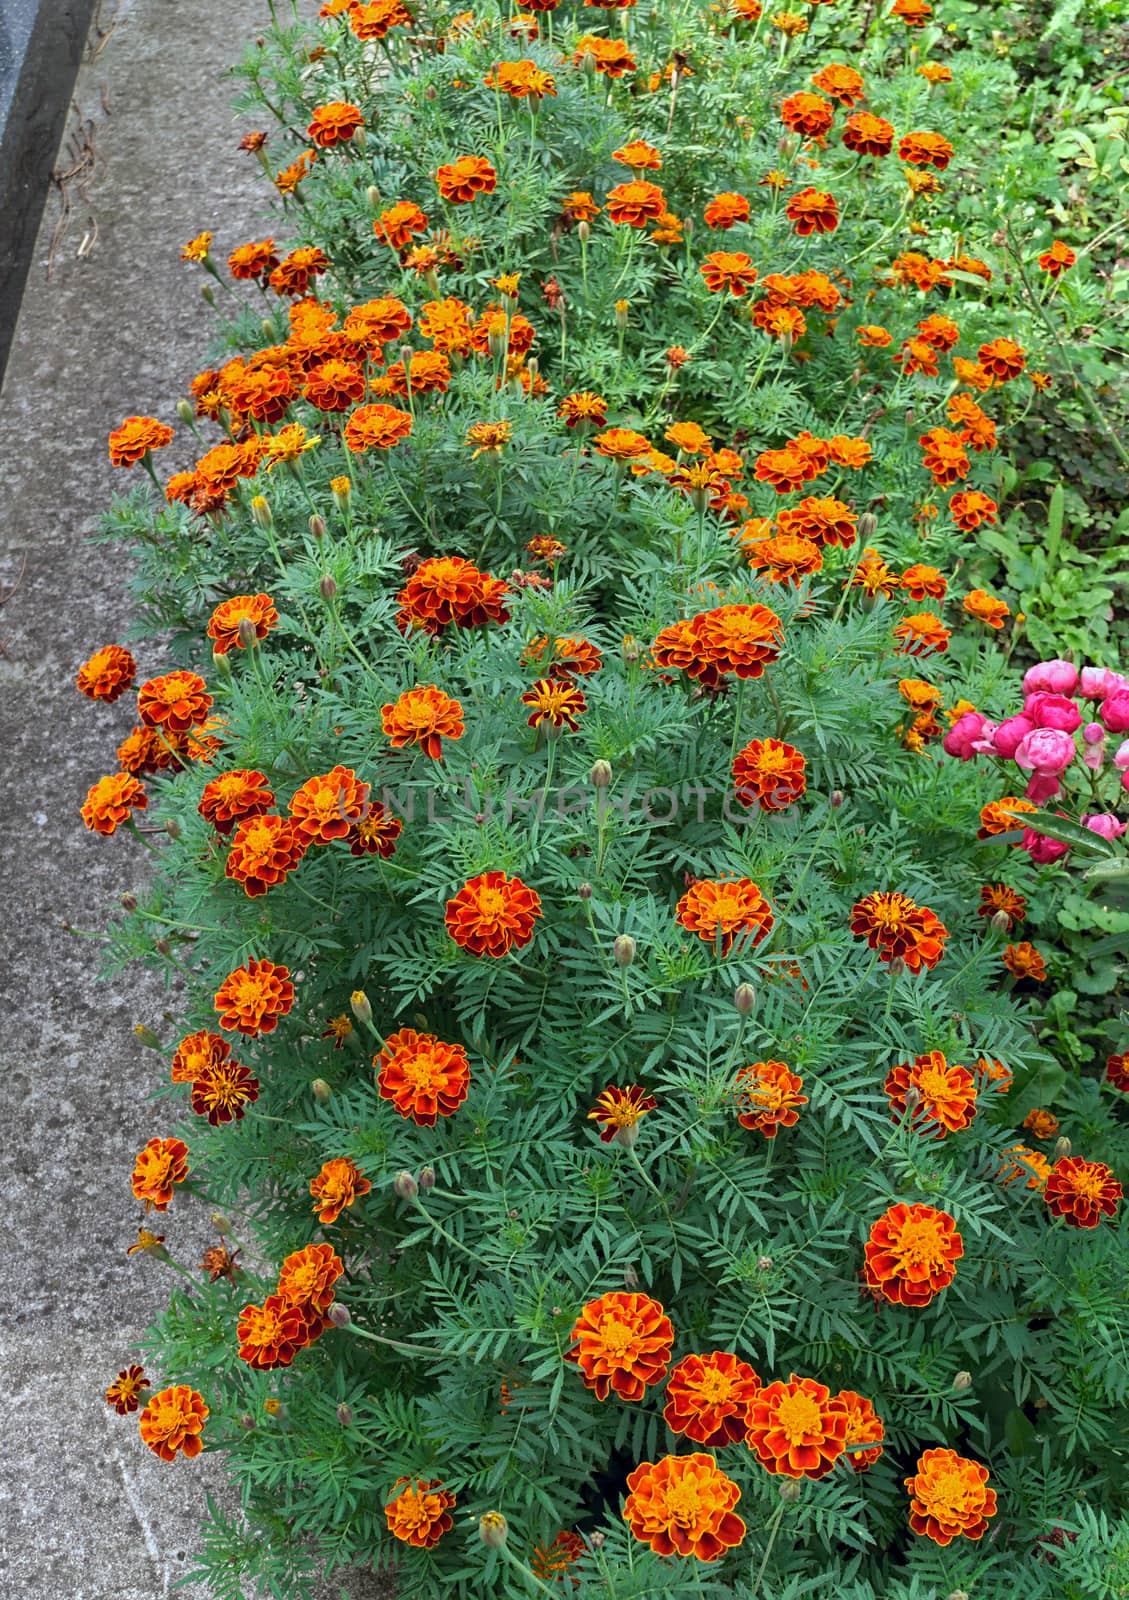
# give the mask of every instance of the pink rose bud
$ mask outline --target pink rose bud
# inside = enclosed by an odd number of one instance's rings
[[[1029,780],[1024,792],[1027,799],[1038,804],[1056,797],[1062,788],[1058,778],[1053,775],[1035,772]]]
[[[1082,760],[1087,769],[1094,772],[1100,771],[1103,765],[1105,748],[1103,743],[1085,743],[1082,752]]]
[[[1105,729],[1098,722],[1088,722],[1083,728],[1082,732],[1083,740],[1089,744],[1101,744],[1105,738]]]
[[[1052,863],[1067,853],[1070,848],[1068,844],[1052,839],[1048,836],[1038,834],[1034,829],[1024,828],[1022,847],[1029,855],[1034,863],[1039,865]]]
[[[1058,777],[1073,760],[1076,754],[1074,740],[1069,734],[1053,729],[1038,728],[1026,734],[1014,751],[1014,760],[1023,770],[1032,771],[1042,776]]]
[[[1102,700],[1119,688],[1125,687],[1126,680],[1119,674],[1107,668],[1086,667],[1082,669],[1080,679],[1080,692],[1083,697]]]
[[[1079,678],[1078,669],[1069,662],[1060,658],[1038,664],[1029,669],[1022,680],[1025,694],[1036,692],[1047,692],[1069,696],[1075,692]]]
[[[973,711],[962,714],[942,740],[943,747],[946,753],[963,761],[971,760],[974,753],[973,740],[980,738],[985,724],[985,718],[978,712]]]
[[[1119,688],[1104,699],[1099,709],[1099,715],[1106,728],[1115,732],[1123,732],[1129,729],[1129,688]]]
[[[1026,696],[1024,707],[1024,715],[1032,720],[1037,727],[1072,733],[1082,725],[1082,716],[1078,708],[1072,700],[1063,695],[1046,692],[1040,692]]]
[[[1017,749],[1025,737],[1034,730],[1035,724],[1028,716],[1018,715],[1006,720],[997,727],[993,736],[994,752],[1006,759],[1014,758]]]
[[[1082,825],[1099,836],[1107,840],[1114,840],[1126,832],[1127,825],[1112,814],[1096,814],[1082,817]]]

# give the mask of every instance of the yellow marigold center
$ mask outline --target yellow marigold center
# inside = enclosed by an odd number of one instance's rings
[[[735,1380],[732,1375],[715,1370],[707,1370],[698,1382],[698,1393],[702,1402],[711,1405],[724,1403],[730,1399]]]
[[[1090,1170],[1085,1170],[1071,1175],[1070,1183],[1072,1188],[1079,1197],[1098,1200],[1104,1187],[1102,1174],[1098,1171]]]
[[[275,842],[275,832],[268,823],[260,820],[253,823],[244,836],[243,848],[249,853],[261,856],[270,852]]]
[[[936,1102],[949,1097],[955,1092],[954,1086],[951,1082],[947,1070],[932,1066],[916,1072],[912,1081],[916,1083],[926,1101]]]
[[[666,1487],[664,1498],[666,1509],[675,1521],[684,1526],[694,1525],[699,1519],[701,1512],[700,1496],[697,1484],[692,1480],[683,1479]]]
[[[607,1354],[612,1357],[622,1359],[635,1343],[636,1337],[635,1330],[622,1322],[612,1319],[601,1326],[600,1335]]]
[[[969,1484],[959,1473],[950,1470],[931,1477],[921,1489],[915,1487],[915,1492],[929,1510],[944,1512],[963,1511],[967,1509],[969,1497]]]
[[[485,917],[494,918],[504,914],[506,907],[506,898],[503,892],[497,888],[484,888],[479,893],[477,903],[479,912]]]
[[[905,1222],[891,1253],[898,1257],[899,1269],[903,1271],[908,1267],[924,1266],[931,1269],[942,1265],[945,1260],[940,1232],[932,1218]]]
[[[301,1267],[291,1270],[287,1276],[287,1287],[294,1299],[309,1300],[318,1286],[318,1270],[315,1264],[305,1263]]]
[[[761,751],[756,759],[755,766],[759,773],[771,775],[783,772],[787,769],[791,758],[786,750],[767,747]]]
[[[431,1053],[418,1053],[399,1063],[405,1079],[414,1089],[421,1091],[432,1091],[444,1084],[445,1076],[441,1063]]]
[[[776,1412],[776,1424],[786,1435],[790,1444],[800,1443],[806,1436],[822,1433],[820,1404],[809,1395],[801,1392],[786,1397],[779,1405]]]
[[[215,780],[215,787],[219,796],[226,800],[238,798],[245,792],[245,781],[238,773],[228,773]]]

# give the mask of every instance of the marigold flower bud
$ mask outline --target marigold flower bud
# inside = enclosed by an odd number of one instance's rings
[[[628,634],[623,637],[622,644],[622,654],[625,664],[632,664],[638,661],[641,655],[641,649],[635,636]]]
[[[351,1427],[353,1422],[353,1412],[350,1406],[343,1402],[336,1407],[336,1415],[341,1426],[345,1428]]]
[[[216,303],[214,289],[208,284],[202,284],[200,288],[201,297],[210,307],[214,308]]]
[[[845,801],[845,793],[840,789],[834,789],[829,796],[829,804],[832,809],[838,809],[842,807]]]
[[[505,1517],[499,1512],[493,1511],[485,1514],[479,1518],[479,1535],[483,1544],[492,1549],[501,1549],[507,1544],[508,1528]]]
[[[137,897],[133,894],[127,892],[121,896],[119,902],[123,910],[128,912],[132,912],[136,910],[138,905]]]
[[[332,1090],[327,1081],[319,1077],[312,1080],[310,1087],[315,1100],[320,1104],[326,1104],[331,1097]]]
[[[615,962],[622,970],[630,967],[634,961],[637,947],[635,939],[629,935],[619,935],[614,942],[613,953]]]
[[[907,1089],[904,1096],[904,1104],[907,1115],[912,1113],[922,1102],[922,1092],[916,1085],[911,1084]]]
[[[990,919],[990,924],[992,929],[1000,933],[1007,932],[1010,926],[1010,918],[1006,911],[1001,909],[995,912]]]
[[[629,312],[629,301],[621,299],[615,302],[615,326],[619,329],[624,329],[628,326]]]
[[[585,901],[590,899],[592,894],[592,888],[589,882],[584,882],[579,885],[577,892],[580,899]]]
[[[230,1234],[232,1231],[229,1219],[222,1212],[216,1211],[211,1214],[210,1219],[212,1225],[221,1236]]]
[[[319,513],[312,513],[308,519],[308,527],[311,534],[316,540],[320,541],[326,537],[328,530],[325,520]]]
[[[375,185],[369,185],[366,189],[365,193],[366,201],[370,209],[375,213],[381,209],[382,202],[380,193]]]
[[[971,1387],[973,1381],[971,1373],[966,1370],[961,1370],[955,1375],[952,1386],[953,1392],[958,1393],[966,1391]]]
[[[778,1493],[780,1500],[786,1503],[793,1503],[799,1499],[801,1492],[801,1485],[799,1481],[786,1477],[778,1486]]]
[[[245,650],[249,650],[255,647],[257,642],[257,633],[255,625],[251,618],[245,616],[240,618],[237,627],[237,635],[240,646]]]
[[[734,1006],[739,1016],[746,1017],[750,1015],[755,1008],[756,1000],[756,991],[751,984],[744,982],[737,987],[734,994]]]
[[[263,334],[268,344],[272,344],[276,342],[278,338],[278,328],[274,321],[271,317],[267,317],[262,320],[261,326]]]
[[[950,1592],[945,1598],[945,1600],[970,1600],[967,1591],[958,1589]]]
[[[863,541],[873,538],[877,531],[878,525],[877,517],[872,512],[863,512],[858,519],[857,530],[859,539]]]
[[[632,1263],[628,1263],[624,1268],[623,1273],[623,1278],[624,1286],[627,1291],[633,1291],[638,1288],[639,1280],[637,1272]]]
[[[888,971],[892,977],[900,977],[906,970],[906,965],[904,960],[900,957],[893,957],[888,964]]]
[[[133,1030],[135,1035],[142,1045],[152,1049],[161,1049],[161,1043],[156,1034],[145,1025],[138,1023]]]
[[[191,404],[187,400],[183,398],[177,401],[176,408],[177,414],[180,419],[187,424],[191,424],[194,419],[194,410]]]
[[[328,1319],[334,1327],[343,1328],[348,1327],[352,1320],[348,1308],[340,1302],[335,1300],[330,1306],[326,1314]]]
[[[578,237],[582,243],[586,243],[590,236],[591,229],[590,225],[587,221],[582,219],[577,225],[577,231]]]
[[[351,136],[351,142],[357,150],[363,152],[367,144],[367,132],[363,125],[355,128]]]
[[[419,1188],[416,1178],[409,1171],[401,1170],[395,1177],[393,1183],[394,1192],[400,1199],[413,1200],[418,1196]]]
[[[535,382],[539,374],[539,362],[536,356],[529,356],[526,362],[526,370],[529,375],[531,382]]]
[[[489,332],[487,341],[489,352],[493,359],[498,360],[503,356],[506,350],[506,338],[504,330],[493,330]]]
[[[773,1266],[773,1258],[761,1255],[757,1261],[757,1269],[761,1272],[767,1272],[771,1270]]]
[[[597,760],[592,766],[589,777],[590,782],[595,789],[606,789],[612,782],[612,769],[610,763],[604,760]]]
[[[251,505],[251,511],[252,519],[258,527],[264,530],[269,530],[273,525],[273,514],[269,503],[263,495],[257,495],[252,498]]]
[[[606,1535],[598,1529],[589,1534],[589,1543],[594,1550],[602,1549],[606,1541]]]
[[[322,574],[319,584],[319,591],[322,597],[327,603],[332,601],[336,598],[338,591],[338,585],[332,574]]]
[[[231,679],[231,668],[228,652],[215,649],[212,655],[214,667],[218,674],[226,679]]]
[[[1055,1163],[1070,1156],[1072,1146],[1070,1138],[1064,1135],[1057,1140],[1054,1147],[1052,1159]]]
[[[155,941],[154,948],[157,953],[163,956],[168,956],[171,952],[171,947],[170,942],[163,938]]]
[[[245,1412],[239,1415],[238,1422],[240,1427],[246,1431],[253,1431],[256,1427],[256,1423],[254,1417],[250,1414]]]
[[[350,999],[350,1006],[355,1018],[363,1024],[371,1023],[373,1014],[371,1004],[364,990],[357,990],[352,993]]]

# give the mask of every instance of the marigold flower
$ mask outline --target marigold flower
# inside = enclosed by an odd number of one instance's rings
[[[587,34],[579,37],[572,59],[574,64],[583,68],[590,59],[594,71],[614,79],[636,71],[637,65],[635,57],[626,47],[622,40]]]
[[[750,203],[745,196],[731,191],[726,191],[717,195],[706,205],[704,219],[709,228],[721,231],[725,231],[737,224],[748,220],[750,215]]]
[[[292,796],[288,808],[297,834],[309,844],[324,844],[347,836],[353,823],[365,813],[370,786],[360,781],[352,769],[337,765],[328,773],[311,777]]]
[[[208,259],[213,235],[210,231],[203,231],[187,242],[182,248],[180,254],[180,260],[187,262],[203,262]]]
[[[263,960],[253,960],[233,970],[224,980],[214,998],[221,1028],[253,1036],[274,1031],[281,1016],[288,1014],[294,1003],[294,989],[288,968]]]
[[[217,776],[205,785],[198,808],[200,815],[222,834],[229,834],[237,823],[246,818],[260,815],[270,810],[275,798],[263,773],[246,769],[237,769]]]
[[[291,1303],[278,1294],[267,1296],[261,1306],[251,1303],[244,1306],[237,1320],[238,1357],[254,1369],[267,1370],[290,1365],[297,1353],[311,1342],[311,1328],[304,1307]]]
[[[483,80],[486,87],[495,87],[515,100],[528,99],[538,102],[545,97],[556,97],[557,93],[554,77],[531,60],[499,62]]]
[[[743,948],[750,936],[752,945],[757,945],[771,932],[774,922],[773,911],[758,886],[747,878],[696,881],[681,897],[676,908],[676,919],[681,926],[705,941],[718,946],[721,954],[727,955],[736,943],[738,949]]]
[[[347,839],[351,854],[356,857],[378,854],[384,859],[389,859],[395,852],[396,843],[404,828],[400,819],[393,816],[379,803],[370,802],[365,813],[352,824]]]
[[[229,409],[235,414],[271,426],[280,421],[288,409],[295,392],[294,381],[289,370],[284,367],[265,366],[244,371],[225,386],[224,397]]]
[[[598,429],[605,427],[607,420],[607,402],[600,396],[590,391],[578,391],[565,396],[560,405],[557,414],[570,429],[582,425],[588,425]]]
[[[799,1120],[799,1107],[808,1103],[808,1097],[799,1093],[803,1086],[803,1079],[782,1062],[765,1059],[740,1068],[734,1083],[734,1099],[738,1109],[737,1121],[744,1129],[761,1133],[767,1139],[775,1138],[779,1129],[794,1126]]]
[[[645,455],[651,450],[651,445],[644,436],[633,430],[614,427],[595,436],[593,443],[596,453],[608,459],[618,462],[633,460]]]
[[[825,1385],[792,1374],[788,1382],[778,1381],[759,1389],[748,1405],[746,1420],[746,1441],[767,1471],[797,1479],[805,1477],[820,1479],[832,1470],[845,1449],[848,1420],[847,1408]]]
[[[646,180],[635,180],[615,186],[607,195],[607,214],[612,223],[641,228],[662,216],[668,208],[662,189]]]
[[[957,1260],[964,1254],[963,1242],[951,1215],[926,1205],[899,1203],[893,1205],[872,1225],[864,1250],[864,1279],[868,1288],[892,1304],[911,1307],[925,1306],[954,1280]]]
[[[272,290],[279,296],[302,297],[309,293],[311,281],[324,274],[332,265],[328,257],[319,247],[308,246],[299,248],[289,253],[270,274],[268,282]]]
[[[565,215],[574,222],[591,222],[600,214],[601,208],[596,205],[590,193],[577,191],[570,194],[563,204],[563,210]]]
[[[863,111],[855,113],[847,118],[842,136],[842,142],[845,148],[860,156],[881,157],[888,155],[892,148],[895,129],[885,118]]]
[[[413,20],[411,14],[401,0],[352,0],[346,9],[350,28],[354,35],[363,42],[381,40],[396,26],[410,27]]]
[[[934,1448],[925,1451],[918,1460],[914,1474],[903,1481],[910,1495],[910,1527],[915,1534],[927,1537],[943,1548],[959,1536],[979,1540],[987,1530],[988,1519],[997,1514],[996,1492],[988,1487],[988,1469],[979,1463],[960,1456],[950,1449]]]
[[[952,81],[952,73],[950,68],[946,65],[938,63],[927,62],[916,68],[917,73],[933,86],[939,83]]]
[[[877,1414],[871,1401],[853,1391],[842,1390],[833,1398],[846,1407],[848,1415],[846,1438],[846,1453],[853,1469],[857,1474],[869,1470],[883,1453],[882,1446],[885,1436],[883,1421]],[[877,1447],[852,1451],[850,1447],[861,1444],[872,1445]]]
[[[1019,1144],[1004,1149],[1002,1163],[997,1174],[998,1181],[1006,1187],[1021,1179],[1026,1190],[1038,1191],[1043,1189],[1051,1172],[1050,1165],[1041,1153]]]
[[[451,1116],[465,1100],[469,1089],[470,1071],[466,1051],[461,1045],[445,1043],[433,1035],[403,1028],[388,1037],[374,1064],[378,1069],[377,1084],[380,1098],[391,1102],[402,1117],[410,1118],[421,1126],[435,1126],[438,1116]]]
[[[484,157],[473,155],[463,155],[452,162],[440,166],[434,176],[441,197],[452,204],[472,203],[479,194],[489,194],[495,191],[497,179],[495,168]]]
[[[977,490],[955,493],[949,501],[949,514],[955,526],[963,532],[975,531],[982,523],[993,524],[997,522],[998,505],[992,498]]]
[[[613,1391],[623,1401],[643,1400],[648,1386],[660,1383],[666,1376],[674,1335],[673,1327],[661,1304],[641,1293],[610,1292],[585,1304],[572,1331],[571,1340],[577,1347],[567,1358],[579,1366],[585,1384],[604,1402]]]
[[[414,626],[434,635],[450,624],[460,627],[483,626],[489,621],[504,622],[510,618],[503,601],[511,592],[504,582],[480,571],[470,562],[458,556],[431,557],[420,565],[398,597],[400,608],[396,621],[402,633]]]
[[[799,236],[830,233],[837,229],[839,222],[838,205],[832,194],[809,187],[799,191],[788,199],[785,209],[785,214]]]
[[[275,434],[263,435],[257,442],[260,447],[269,473],[281,465],[290,465],[300,460],[303,455],[316,448],[320,442],[320,436],[310,436],[302,424],[292,423],[285,426]]]
[[[511,440],[513,431],[512,423],[507,420],[493,422],[489,421],[474,422],[467,430],[463,444],[469,447],[473,446],[472,461],[484,454],[490,453],[500,456],[503,449]]]
[[[946,487],[967,476],[971,465],[961,438],[946,428],[936,427],[919,437],[919,442],[923,447],[923,467],[930,472],[937,486]]]
[[[332,1245],[318,1242],[286,1256],[280,1270],[277,1293],[286,1304],[297,1306],[313,1314],[313,1318],[324,1316],[335,1296],[334,1285],[345,1270]]]
[[[89,699],[112,704],[132,685],[136,672],[136,663],[130,652],[122,646],[112,644],[99,649],[80,667],[76,680],[79,691]]]
[[[1113,1088],[1125,1093],[1129,1093],[1129,1053],[1115,1053],[1107,1057],[1105,1079]]]
[[[1022,372],[1026,364],[1026,352],[1011,339],[1000,337],[981,345],[977,353],[979,363],[997,383],[1009,382]]]
[[[671,1370],[667,1385],[664,1419],[671,1431],[713,1449],[744,1439],[746,1427],[745,1415],[748,1405],[762,1384],[754,1369],[731,1352],[717,1351],[702,1355],[691,1354],[681,1359]]]
[[[149,1399],[139,1418],[139,1428],[142,1441],[163,1461],[172,1462],[180,1451],[189,1459],[199,1455],[203,1447],[202,1433],[209,1411],[201,1395],[189,1386],[179,1385],[161,1390]]]
[[[119,772],[102,777],[91,787],[81,808],[82,819],[89,830],[108,837],[113,835],[119,825],[128,820],[133,810],[146,809],[148,798],[142,786],[135,777],[125,772]]]
[[[190,1105],[195,1114],[206,1117],[210,1126],[217,1126],[241,1119],[245,1114],[246,1105],[258,1099],[260,1083],[247,1067],[236,1061],[224,1059],[205,1066],[192,1084]]]
[[[942,957],[949,932],[930,909],[917,906],[913,900],[900,892],[878,892],[867,895],[852,907],[849,930],[857,936],[865,936],[870,949],[879,951],[881,960],[886,963],[900,958],[911,971],[920,971],[922,966],[932,969]]]
[[[420,351],[413,354],[406,367],[403,360],[389,365],[381,376],[370,383],[371,392],[387,395],[407,396],[410,388],[412,394],[446,393],[450,386],[451,370],[447,355],[437,351]]]
[[[184,734],[206,720],[214,700],[207,693],[204,679],[190,671],[176,671],[143,682],[138,692],[138,714],[143,724],[159,728],[166,736]]]
[[[980,827],[977,833],[979,840],[1005,833],[1016,831],[1022,827],[1020,817],[1026,813],[1033,813],[1037,808],[1028,799],[1012,796],[1006,796],[999,800],[987,803],[980,811]]]
[[[422,1549],[432,1549],[453,1526],[450,1510],[456,1503],[456,1496],[442,1487],[441,1480],[412,1480],[406,1477],[398,1479],[392,1489],[401,1491],[384,1506],[388,1529],[396,1538],[409,1545]]]
[[[769,483],[778,494],[786,494],[801,488],[805,482],[819,475],[824,468],[817,469],[809,456],[792,445],[763,452],[756,459],[754,475],[757,481]]]
[[[221,1036],[207,1031],[198,1031],[182,1038],[176,1048],[171,1065],[170,1081],[174,1083],[193,1082],[211,1069],[227,1061],[230,1054],[230,1046]]]
[[[382,729],[393,749],[402,749],[414,744],[433,760],[442,759],[442,739],[460,739],[465,731],[462,702],[448,696],[434,685],[424,685],[404,691],[395,702],[381,707]]]
[[[889,15],[899,18],[907,27],[915,28],[924,26],[932,14],[932,6],[925,0],[896,0]]]
[[[736,604],[722,606],[694,617],[705,658],[722,675],[732,672],[740,679],[757,678],[763,675],[764,668],[777,660],[783,637],[783,629],[779,616],[769,608],[759,604],[745,605]]]
[[[801,91],[784,98],[781,107],[781,120],[788,129],[808,139],[819,140],[830,130],[834,115],[834,107],[820,96],[806,91]]]
[[[364,349],[374,361],[379,359],[382,345],[402,338],[410,332],[412,325],[412,316],[401,300],[393,296],[381,296],[353,308],[349,313],[343,325],[343,332],[348,340]]]
[[[975,1116],[977,1092],[972,1074],[963,1066],[949,1064],[943,1052],[934,1050],[894,1067],[886,1077],[884,1088],[894,1115],[904,1116],[907,1109],[907,1093],[915,1089],[918,1099],[912,1114],[912,1122],[919,1131],[943,1137],[947,1133],[961,1131],[970,1126]]]
[[[173,429],[155,419],[145,416],[129,416],[109,436],[109,456],[113,466],[127,468],[147,459],[152,451],[166,446],[173,439]]]
[[[900,580],[875,549],[867,547],[863,552],[844,588],[861,588],[869,598],[874,599],[880,596],[890,598],[898,588]]]
[[[335,1222],[343,1210],[353,1205],[355,1201],[371,1191],[371,1183],[348,1157],[328,1159],[308,1187],[315,1201],[314,1210],[320,1222],[325,1225]]]
[[[1090,1229],[1098,1226],[1103,1216],[1114,1217],[1123,1194],[1122,1185],[1116,1180],[1110,1167],[1104,1163],[1087,1161],[1079,1157],[1065,1157],[1054,1164],[1044,1190],[1044,1195],[1050,1215],[1062,1217],[1070,1226]]]
[[[214,641],[214,653],[226,654],[234,647],[244,648],[239,631],[241,622],[245,619],[254,627],[256,639],[262,640],[278,620],[278,614],[269,595],[261,594],[235,596],[221,603],[212,614],[207,629],[208,636]]]
[[[222,1246],[207,1247],[199,1264],[199,1270],[207,1275],[212,1284],[223,1278],[234,1285],[240,1268],[238,1264],[239,1250],[231,1251]]]
[[[578,718],[588,708],[584,693],[566,679],[560,678],[539,679],[521,697],[522,704],[532,708],[527,725],[539,729],[547,723],[555,730],[566,728],[574,732],[579,728]]]
[[[977,914],[981,917],[992,918],[1001,911],[1007,919],[1008,931],[1012,930],[1026,918],[1027,905],[1024,896],[1002,883],[981,886],[980,903]]]
[[[1041,1140],[1047,1140],[1057,1137],[1059,1130],[1059,1120],[1054,1114],[1041,1108],[1034,1108],[1025,1117],[1022,1125],[1024,1130]]]
[[[167,1210],[172,1198],[174,1186],[185,1182],[189,1174],[187,1145],[179,1139],[152,1138],[136,1157],[131,1183],[134,1197],[144,1202],[146,1213],[152,1210],[163,1212]]]
[[[774,537],[750,537],[742,529],[740,537],[749,566],[762,571],[770,583],[787,582],[798,588],[804,578],[822,570],[823,558],[819,545],[808,538],[793,534],[782,533]],[[756,523],[747,523],[745,529],[753,528]]]
[[[535,921],[542,916],[540,896],[516,877],[510,878],[500,871],[490,871],[471,878],[446,905],[445,924],[453,940],[462,948],[477,956],[501,957],[528,944],[533,937]]]
[[[900,579],[899,586],[907,592],[911,599],[919,602],[927,598],[944,599],[947,587],[947,579],[936,567],[919,563],[915,563],[905,570]]]
[[[300,154],[295,161],[279,169],[274,175],[273,183],[281,195],[295,194],[300,184],[309,173],[318,153],[313,149],[308,149]]]
[[[892,343],[893,337],[889,331],[880,325],[867,324],[856,328],[856,339],[861,347],[886,348]]]
[[[328,148],[350,140],[356,130],[365,124],[360,108],[348,102],[334,101],[315,107],[307,132],[312,142],[320,148]]]
[[[428,225],[428,217],[418,205],[410,201],[400,201],[383,210],[372,226],[375,236],[393,249],[404,250],[410,246],[413,235],[424,232]]]
[[[1076,252],[1062,241],[1055,240],[1048,250],[1038,255],[1039,266],[1055,280],[1066,270],[1073,266],[1077,260]]]
[[[1004,621],[1010,614],[1010,609],[1005,602],[990,595],[983,589],[975,589],[966,596],[962,604],[965,613],[984,623],[990,628],[998,630],[1004,626]]]
[[[931,166],[943,171],[947,167],[954,153],[953,147],[949,140],[938,134],[925,131],[907,133],[899,140],[898,155],[901,160],[917,166]]]
[[[706,1563],[713,1562],[743,1542],[747,1525],[733,1510],[740,1498],[739,1486],[718,1469],[714,1456],[703,1453],[684,1456],[668,1455],[656,1463],[642,1462],[628,1475],[623,1515],[636,1539],[648,1544],[659,1555],[693,1556]]]
[[[343,444],[353,453],[363,453],[371,448],[391,449],[411,434],[413,418],[410,413],[387,404],[380,403],[360,406],[349,415],[342,434]]]
[[[904,618],[894,628],[893,635],[898,653],[918,657],[947,652],[952,630],[947,629],[933,613],[921,612]]]
[[[588,1113],[588,1120],[595,1120],[601,1125],[600,1140],[606,1144],[615,1141],[625,1144],[634,1142],[632,1135],[638,1123],[647,1112],[656,1108],[658,1101],[638,1084],[622,1086],[608,1086],[598,1095],[594,1106]]]
[[[864,97],[864,79],[854,68],[833,62],[812,75],[811,83],[823,94],[849,109]]]
[[[745,807],[759,806],[764,811],[783,810],[803,796],[806,786],[805,759],[802,753],[792,745],[772,738],[751,740],[734,758],[732,770],[738,801]]]
[[[143,1390],[152,1387],[141,1365],[133,1364],[118,1373],[117,1377],[108,1387],[105,1393],[106,1403],[121,1416],[137,1411]]]
[[[714,251],[705,257],[699,269],[710,292],[715,293],[729,291],[734,297],[742,297],[756,283],[757,271],[750,256],[742,252]]]
[[[535,1546],[530,1558],[530,1567],[536,1577],[543,1582],[562,1581],[568,1570],[587,1554],[589,1548],[582,1537],[573,1531],[562,1530],[550,1546]]]
[[[228,268],[234,280],[248,281],[267,277],[279,264],[280,259],[275,251],[273,237],[264,240],[250,242],[240,246],[231,252],[228,258]]]

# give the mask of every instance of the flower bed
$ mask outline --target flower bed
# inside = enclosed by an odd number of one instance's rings
[[[1009,427],[1053,381],[1056,293],[1079,254],[1052,237],[966,237],[978,187],[962,124],[990,106],[993,73],[950,47],[919,0],[859,19],[828,5],[768,16],[754,0],[653,9],[545,3],[519,14],[329,0],[315,25],[277,22],[242,70],[281,128],[245,141],[283,196],[290,249],[264,238],[216,254],[206,232],[183,248],[221,316],[221,348],[180,409],[196,461],[159,483],[168,425],[132,416],[110,438],[112,459],[155,480],[117,505],[109,530],[138,542],[143,621],[172,631],[168,670],[138,686],[137,721],[82,810],[88,827],[161,839],[151,883],[112,931],[117,957],[161,961],[178,984],[181,1033],[153,1043],[170,1063],[131,1182],[145,1213],[135,1248],[189,1272],[144,1348],[171,1380],[159,1393],[131,1366],[106,1397],[163,1459],[222,1448],[250,1520],[208,1528],[201,1570],[224,1595],[247,1574],[290,1595],[320,1568],[395,1561],[399,1593],[801,1596],[1081,1594],[1118,1549],[1116,1459],[1129,1379],[1121,1346],[1125,1048],[1066,1071],[1033,1001],[1060,957],[1019,935],[1064,889],[1110,903],[1122,882],[1128,688],[1110,663],[1014,665],[1023,620],[985,585]],[[217,1243],[197,1270],[175,1258],[179,1190],[216,1204]],[[79,689],[111,705],[133,689],[129,650],[108,645],[81,668]]]

